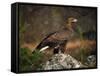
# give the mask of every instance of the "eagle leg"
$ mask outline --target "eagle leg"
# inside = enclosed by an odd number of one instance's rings
[[[54,48],[53,53],[55,54],[64,53],[64,47],[60,45],[58,45]]]
[[[65,52],[65,46],[67,42],[67,40],[65,40],[60,43],[55,47],[54,48],[53,54],[54,52],[54,54],[63,53]]]

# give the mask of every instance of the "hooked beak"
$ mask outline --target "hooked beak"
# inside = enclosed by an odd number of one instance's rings
[[[79,20],[75,19],[71,22],[77,22]]]

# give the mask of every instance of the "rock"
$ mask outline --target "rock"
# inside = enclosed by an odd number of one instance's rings
[[[42,65],[42,70],[53,70],[62,69],[66,69],[79,68],[83,67],[83,65],[78,61],[74,58],[68,54],[64,54],[60,53],[62,54],[56,54],[51,57],[51,59]]]
[[[89,55],[87,58],[87,63],[86,64],[90,67],[95,67],[96,63],[96,56],[94,55]]]

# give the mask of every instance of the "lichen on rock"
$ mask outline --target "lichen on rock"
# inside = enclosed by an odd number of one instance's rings
[[[52,56],[50,60],[49,60],[45,63],[43,64],[42,69],[43,70],[52,70],[63,69],[67,69],[80,68],[84,66],[83,64],[82,66],[82,63],[78,61],[74,58],[68,54],[64,54],[60,53],[62,54],[56,54]]]

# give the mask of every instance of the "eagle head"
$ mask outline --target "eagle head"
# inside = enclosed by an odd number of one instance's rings
[[[69,17],[67,21],[67,27],[73,29],[75,29],[77,21],[79,21],[77,19],[73,17]]]

